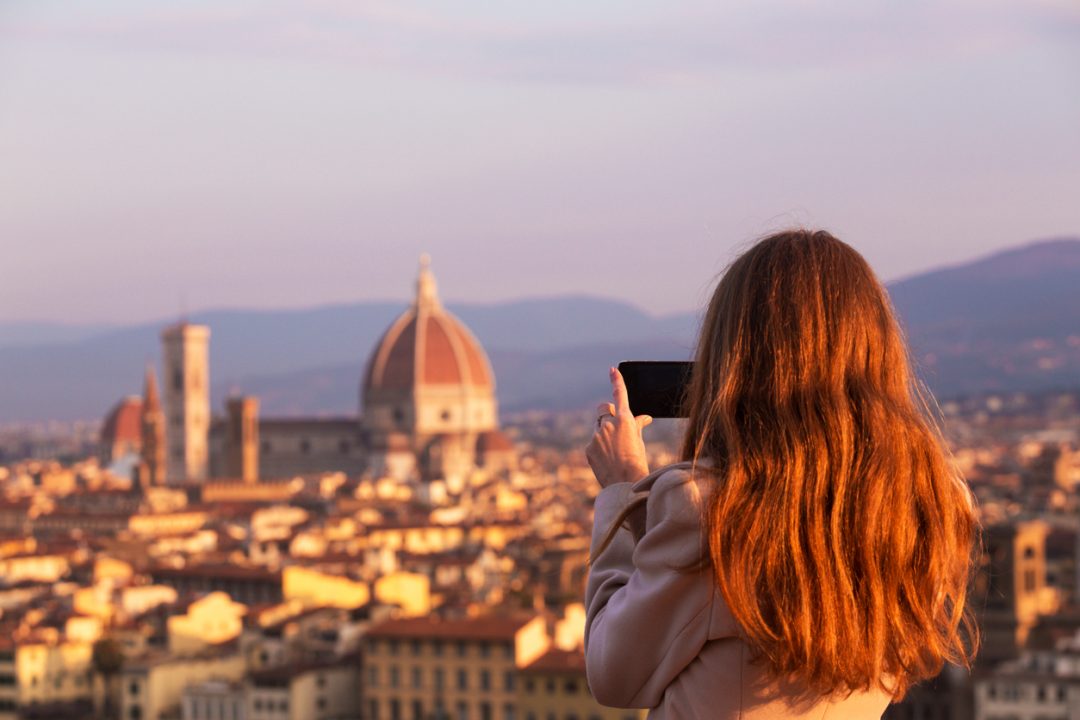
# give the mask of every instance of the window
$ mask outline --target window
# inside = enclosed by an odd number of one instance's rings
[[[579,690],[578,682],[574,679],[566,679],[564,686],[564,691],[568,694],[577,694]]]
[[[129,720],[141,720],[143,715],[140,705],[132,705],[129,709]]]
[[[438,657],[441,657],[443,653],[443,640],[433,640],[432,646],[433,654]]]
[[[377,687],[378,683],[378,668],[374,665],[370,665],[368,668],[368,682],[369,686],[373,687]]]
[[[480,653],[481,657],[486,658],[490,657],[490,649],[491,651],[490,642],[485,641],[480,644]]]
[[[395,638],[387,642],[389,653],[392,655],[396,655],[398,651],[398,642]]]
[[[467,670],[463,669],[459,669],[457,673],[457,683],[458,689],[463,690],[467,689],[468,685],[468,681]]]
[[[370,699],[368,702],[368,706],[369,720],[378,720],[379,716],[379,701],[376,699]]]
[[[490,673],[487,669],[483,669],[480,673],[480,689],[486,691],[491,689]]]
[[[531,678],[527,678],[525,681],[525,688],[526,692],[532,694],[535,690],[535,681]]]
[[[504,675],[504,689],[507,691],[513,691],[515,688],[515,675],[514,671],[507,670]]]
[[[423,705],[422,701],[418,700],[414,700],[412,703],[412,716],[413,720],[424,720],[423,709]]]
[[[391,720],[401,720],[400,714],[401,716],[400,700],[396,698],[390,699],[390,716]]]
[[[395,665],[390,666],[390,687],[395,688],[399,687],[399,668]]]
[[[411,644],[413,656],[418,656],[421,654],[422,644],[419,639],[414,639]]]
[[[419,690],[422,686],[422,669],[418,666],[414,666],[412,669],[412,687]]]
[[[466,654],[466,645],[464,641],[459,640],[456,644],[457,653],[458,657],[464,657]]]
[[[556,689],[556,682],[554,678],[549,677],[546,681],[546,690],[548,694],[554,694]]]
[[[325,710],[326,706],[327,706],[327,702],[325,697],[319,697],[316,703],[318,710]]]
[[[503,707],[503,720],[516,720],[516,709],[514,703],[505,703]]]
[[[489,702],[482,702],[479,707],[480,709],[480,720],[492,720],[492,708]]]
[[[129,691],[131,695],[138,695],[140,688],[138,681],[132,681],[129,686]]]
[[[434,685],[436,690],[443,690],[444,686],[444,671],[442,667],[438,667],[434,669]]]
[[[468,704],[464,701],[459,701],[457,704],[457,712],[458,720],[469,720],[468,713]]]
[[[321,689],[321,688],[325,688],[326,684],[326,679],[324,675],[320,674],[316,676],[316,686]]]

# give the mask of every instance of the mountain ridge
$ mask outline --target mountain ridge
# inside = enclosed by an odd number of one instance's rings
[[[1002,250],[974,260],[940,268],[890,283],[889,290],[928,385],[941,397],[986,390],[1032,390],[1080,383],[1080,238],[1060,237]],[[679,359],[689,357],[698,321],[698,313],[651,314],[629,302],[586,294],[524,298],[502,303],[449,303],[447,307],[475,333],[490,355],[503,409],[586,407],[606,393],[606,366],[628,358]],[[190,320],[211,325],[212,401],[216,410],[231,387],[260,395],[265,414],[356,414],[361,372],[370,350],[406,302],[374,301],[274,310],[217,309],[192,314]],[[102,417],[116,400],[139,390],[144,362],[158,358],[161,322],[111,328],[67,342],[3,344],[4,324],[0,327],[0,422]]]

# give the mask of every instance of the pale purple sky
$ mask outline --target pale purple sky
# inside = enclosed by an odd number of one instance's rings
[[[130,322],[218,306],[276,307],[409,296],[420,252],[430,252],[443,295],[451,301],[485,301],[582,292],[625,299],[657,314],[699,307],[716,273],[750,238],[789,224],[825,225],[861,250],[886,280],[1043,237],[1080,233],[1080,4],[1072,0],[761,1],[515,0],[421,3],[410,0],[4,0],[0,7],[0,321]]]

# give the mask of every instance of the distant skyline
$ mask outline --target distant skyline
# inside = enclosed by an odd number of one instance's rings
[[[655,315],[698,309],[724,264],[754,237],[790,224],[825,226],[862,251],[886,281],[1045,238],[1080,234],[1080,5],[1067,0],[914,3],[771,1],[645,3],[634,0],[422,4],[384,1],[193,0],[153,3],[136,0],[6,0],[0,11],[0,320],[123,324],[224,307],[291,307],[409,297],[419,253],[430,252],[443,295],[449,302],[493,302],[524,297],[587,294],[624,299]]]

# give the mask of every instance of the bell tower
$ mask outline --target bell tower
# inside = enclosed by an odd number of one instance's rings
[[[210,420],[208,346],[210,331],[208,327],[183,321],[164,330],[162,334],[165,378],[164,386],[167,450],[167,476],[171,482],[201,481],[206,479],[208,472],[208,440]]]
[[[148,365],[145,376],[141,422],[141,456],[142,464],[140,472],[143,485],[152,486],[164,484],[166,472],[165,420],[160,401],[156,379],[152,365]]]

